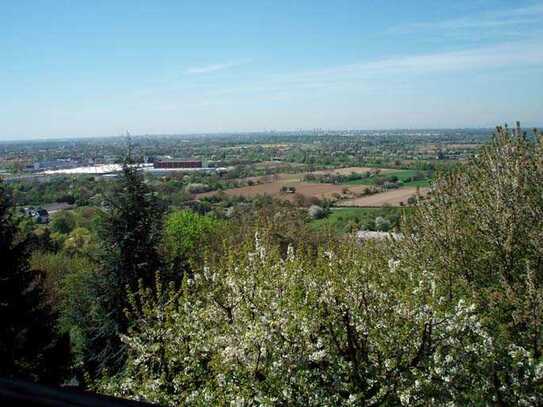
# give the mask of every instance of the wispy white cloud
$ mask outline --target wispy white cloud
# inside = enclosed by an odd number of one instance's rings
[[[196,67],[191,67],[185,70],[185,74],[203,74],[212,73],[229,69],[246,64],[252,61],[249,59],[243,59],[245,60],[231,61],[222,63]]]
[[[165,97],[188,103],[202,105],[228,103],[235,100],[270,100],[280,97],[285,100],[291,97],[310,95],[316,92],[349,92],[355,90],[363,94],[377,94],[384,91],[409,92],[425,81],[434,81],[438,78],[455,78],[461,73],[488,75],[498,71],[501,76],[506,69],[543,69],[543,56],[542,37],[535,37],[529,40],[510,42],[490,46],[412,55],[403,55],[348,64],[331,66],[327,68],[268,75],[252,75],[252,80],[230,81],[220,83],[204,81],[193,83],[189,80],[171,84],[163,89],[154,89],[161,98]]]
[[[414,55],[407,55],[369,61],[360,63],[336,66],[325,69],[303,72],[275,77],[274,80],[266,80],[267,84],[279,83],[287,87],[327,87],[342,86],[350,84],[365,84],[371,87],[374,82],[387,83],[391,80],[404,80],[418,76],[436,74],[445,74],[459,72],[481,72],[510,67],[525,67],[530,66],[543,67],[543,47],[541,47],[541,37],[534,40],[501,44],[493,46],[473,48],[459,51],[453,51]]]
[[[528,42],[503,44],[458,51],[442,52],[397,57],[385,59],[339,68],[339,71],[361,73],[423,73],[443,71],[471,70],[485,68],[496,68],[518,64],[543,64],[543,48],[539,41]]]
[[[408,34],[423,31],[436,31],[456,33],[459,31],[470,30],[498,29],[513,28],[520,30],[526,29],[526,26],[539,25],[543,19],[543,4],[535,4],[530,6],[517,8],[503,9],[459,18],[419,22],[393,27],[388,30],[389,33]]]

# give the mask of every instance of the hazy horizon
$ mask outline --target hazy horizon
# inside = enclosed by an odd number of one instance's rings
[[[328,130],[481,129],[519,120],[526,129],[541,125],[543,108],[543,1],[505,0],[440,2],[428,1],[366,1],[315,1],[256,3],[120,1],[114,2],[25,1],[4,3],[0,23],[0,46],[4,53],[0,78],[0,141],[115,137],[124,133],[189,135],[219,133]]]
[[[128,132],[131,138],[147,137],[203,137],[256,134],[263,135],[287,133],[302,133],[306,135],[310,133],[328,133],[351,132],[362,133],[369,132],[373,133],[386,132],[415,132],[419,131],[423,132],[442,131],[494,131],[496,126],[490,127],[454,127],[432,128],[386,128],[364,129],[279,129],[263,130],[241,131],[199,132],[201,133],[192,132],[179,133],[136,134]],[[128,134],[107,135],[88,135],[84,136],[72,135],[57,137],[53,136],[10,138],[0,138],[0,142],[49,141],[81,140],[125,138]],[[521,127],[529,133],[534,128],[542,128],[543,125],[526,126],[521,122]],[[515,126],[515,122],[511,122],[498,124],[497,126],[507,125],[510,129]]]

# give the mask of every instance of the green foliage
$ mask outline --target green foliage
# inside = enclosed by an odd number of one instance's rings
[[[52,217],[51,225],[51,229],[55,232],[63,234],[68,234],[73,230],[75,226],[75,222],[74,215],[69,211],[61,211],[61,212]]]
[[[65,202],[70,204],[85,205],[89,203],[90,198],[109,189],[108,183],[102,180],[97,182],[94,178],[86,176],[73,177],[63,176],[56,176],[48,178],[46,183],[41,180],[21,180],[14,183],[11,187],[15,198],[19,205],[42,205],[46,203]]]
[[[197,259],[202,260],[201,255],[206,244],[211,240],[215,240],[217,235],[220,235],[221,222],[211,216],[201,215],[189,210],[173,211],[166,217],[164,231],[164,244],[170,258],[181,257]]]
[[[58,316],[58,327],[61,333],[69,337],[72,363],[72,373],[84,384],[86,380],[85,374],[89,368],[89,350],[92,345],[87,325],[92,316],[97,312],[96,284],[100,276],[97,272],[97,264],[88,257],[76,253],[70,254],[63,252],[54,253],[48,252],[35,252],[32,256],[31,261],[32,267],[43,271],[45,278],[44,283],[49,299]]]
[[[64,251],[68,254],[72,255],[76,254],[92,256],[97,250],[98,244],[94,235],[87,229],[82,227],[78,227],[71,231],[64,241],[63,246]]]
[[[73,214],[75,222],[75,227],[81,227],[86,229],[90,231],[95,235],[98,231],[99,227],[99,223],[102,213],[100,209],[92,207],[81,207],[71,210],[72,215]]]
[[[0,270],[0,376],[21,378],[43,382],[57,382],[63,378],[68,355],[62,339],[56,334],[55,316],[46,300],[40,273],[31,270],[29,262],[29,241],[27,236],[19,234],[11,215],[11,201],[1,179],[0,182],[0,258],[2,263]]]

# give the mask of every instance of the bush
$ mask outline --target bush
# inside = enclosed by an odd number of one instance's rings
[[[375,219],[375,228],[377,231],[381,231],[386,232],[390,230],[391,224],[389,220],[380,216],[376,218]]]
[[[65,252],[72,255],[76,254],[89,255],[96,251],[98,246],[96,239],[88,229],[81,227],[76,228],[69,234],[64,242],[63,248]]]
[[[308,210],[308,214],[313,220],[325,218],[326,214],[325,210],[321,207],[317,205],[312,205]]]
[[[178,257],[189,258],[196,260],[202,260],[205,245],[217,239],[213,235],[219,233],[221,222],[211,216],[203,215],[187,210],[171,212],[166,218],[164,229],[164,244],[170,259]]]
[[[71,232],[74,228],[76,224],[74,216],[71,212],[67,211],[61,211],[53,217],[51,224],[51,229],[55,232],[63,234],[67,234]]]
[[[64,195],[58,198],[57,198],[56,202],[61,203],[66,203],[72,205],[74,204],[76,200],[75,199],[72,195]]]
[[[207,192],[213,190],[208,185],[199,183],[192,183],[187,185],[186,190],[188,192],[192,194],[201,193]]]

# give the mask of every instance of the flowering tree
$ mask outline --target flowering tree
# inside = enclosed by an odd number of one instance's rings
[[[513,137],[507,128],[498,128],[493,140],[470,163],[442,176],[435,185],[431,200],[419,206],[416,214],[404,232],[406,237],[396,249],[403,267],[426,270],[435,277],[437,291],[452,305],[461,298],[477,306],[479,317],[484,329],[492,340],[491,350],[494,356],[484,368],[485,385],[477,393],[487,392],[487,399],[502,405],[525,403],[531,405],[541,403],[541,398],[531,398],[541,392],[543,367],[541,357],[543,349],[543,267],[543,146],[538,131],[531,140],[518,129]]]
[[[536,405],[543,402],[543,365],[541,357],[542,255],[543,163],[540,146],[522,137],[513,138],[500,128],[496,138],[472,163],[439,179],[432,197],[419,205],[409,224],[403,227],[403,239],[364,245],[342,241],[323,246],[316,254],[299,244],[284,251],[265,228],[259,228],[253,240],[238,246],[230,244],[219,258],[212,257],[190,276],[185,275],[180,288],[158,286],[153,290],[143,287],[131,296],[131,330],[123,338],[130,356],[121,374],[103,381],[98,388],[111,394],[167,404],[306,405]]]

